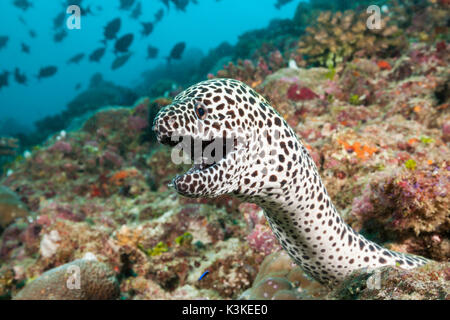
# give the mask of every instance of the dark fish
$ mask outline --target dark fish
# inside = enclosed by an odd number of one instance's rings
[[[147,59],[153,59],[157,57],[159,51],[158,48],[154,47],[150,45],[149,45],[147,49]]]
[[[40,81],[41,78],[47,78],[52,76],[56,74],[57,70],[58,70],[56,66],[48,66],[40,69],[39,73],[37,76],[37,77]]]
[[[15,80],[15,81],[20,84],[26,85],[27,79],[27,78],[24,72],[21,74],[19,69],[17,67],[14,74]]]
[[[80,7],[81,7],[82,3],[83,0],[67,0],[65,6],[67,7],[71,5],[76,5]]]
[[[53,29],[56,30],[62,27],[64,27],[65,17],[66,19],[66,13],[65,11],[61,11],[53,20]]]
[[[90,54],[89,59],[91,61],[99,62],[104,55],[105,54],[106,48],[102,47],[95,50],[95,51]]]
[[[155,15],[155,23],[157,23],[161,21],[164,15],[164,11],[161,7],[160,11],[159,9]]]
[[[83,7],[82,2],[84,1],[82,0],[67,0],[65,6],[66,7],[73,5],[76,5],[80,7],[81,9],[81,14],[85,16],[89,15],[89,14],[93,15],[93,12],[90,6]],[[64,15],[66,15],[65,9],[64,11]]]
[[[9,39],[9,37],[7,36],[0,36],[0,49],[4,48],[6,45]]]
[[[3,87],[5,87],[9,85],[8,82],[8,80],[10,72],[5,70],[4,72],[0,74],[0,90]]]
[[[169,63],[171,62],[169,61],[173,59],[177,60],[181,59],[181,58],[186,46],[186,43],[184,42],[179,42],[173,47],[169,56],[170,57],[167,57]]]
[[[135,1],[136,0],[120,0],[120,9],[123,10],[127,10],[131,9],[131,8],[133,5]]]
[[[133,53],[128,53],[117,57],[113,62],[110,69],[115,70],[121,67],[128,61],[132,54]]]
[[[275,5],[275,6],[277,9],[281,9],[281,7],[291,2],[293,0],[277,0],[277,1]]]
[[[111,40],[116,38],[116,35],[119,31],[121,27],[121,20],[120,18],[116,18],[112,20],[105,26],[104,33],[105,38],[104,42]]]
[[[67,61],[67,64],[72,64],[70,63],[77,64],[84,58],[85,54],[84,53],[81,53],[77,54],[71,58]]]
[[[81,83],[77,83],[74,89],[77,90],[79,90],[81,87],[82,86]]]
[[[91,7],[92,6],[88,6],[82,10],[82,14],[86,15],[84,16],[90,15],[94,15],[94,13]]]
[[[189,4],[189,0],[172,0],[172,2],[177,10],[185,12],[186,10],[187,5]]]
[[[127,52],[129,47],[133,41],[134,37],[132,33],[129,33],[125,35],[116,40],[115,45],[115,53],[120,52]]]
[[[136,6],[133,10],[130,16],[133,19],[138,19],[142,14],[142,6],[141,2],[138,2]]]
[[[29,33],[30,37],[35,38],[37,35],[35,31],[31,29],[30,28]]]
[[[167,9],[169,9],[169,0],[161,0],[161,1],[165,6],[166,4]]]
[[[21,48],[22,52],[26,53],[30,53],[30,47],[24,43],[21,43]]]
[[[23,25],[28,26],[26,21],[25,20],[22,16],[19,16],[18,20],[23,24]]]
[[[142,28],[141,33],[143,37],[147,36],[153,32],[154,26],[152,22],[141,22]]]
[[[58,32],[54,34],[53,40],[57,43],[62,41],[68,34],[66,30],[64,29],[63,29]]]
[[[13,3],[14,6],[25,11],[32,7],[32,2],[28,2],[28,0],[15,0]]]

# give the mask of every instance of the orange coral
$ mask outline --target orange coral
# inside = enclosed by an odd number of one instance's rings
[[[343,145],[346,150],[355,152],[358,158],[363,159],[363,160],[369,158],[373,153],[377,152],[378,149],[375,147],[371,147],[367,145],[363,145],[362,146],[360,142],[355,142],[351,145],[348,143],[342,140],[338,139],[338,143],[342,145]]]
[[[138,172],[136,169],[128,169],[126,170],[122,170],[116,173],[110,178],[110,182],[115,185],[118,186],[122,185],[125,179],[130,178],[128,177],[133,177],[137,176]]]
[[[390,64],[388,64],[390,63],[384,60],[381,60],[377,62],[378,67],[383,70],[391,70],[392,68]]]

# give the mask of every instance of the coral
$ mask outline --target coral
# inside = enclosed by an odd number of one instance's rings
[[[13,269],[5,268],[1,268],[0,271],[0,299],[5,299],[10,298],[10,292],[13,287],[14,287],[15,283],[14,275],[14,271]]]
[[[63,153],[64,155],[72,153],[72,148],[70,144],[70,143],[63,141],[56,141],[54,145],[49,148],[49,151],[53,151]]]
[[[221,296],[227,298],[236,299],[240,293],[249,288],[253,280],[256,275],[257,265],[256,261],[244,253],[245,248],[241,248],[235,255],[221,259],[217,259],[213,264],[208,267],[210,274],[197,285],[201,288],[212,288],[221,294]]]
[[[28,284],[18,294],[14,296],[14,300],[104,300],[117,299],[120,293],[118,283],[112,270],[106,265],[95,260],[79,259],[48,271],[44,273],[39,277]]]
[[[383,300],[448,300],[450,289],[450,277],[449,273],[450,263],[438,263],[434,262],[421,267],[410,270],[406,270],[395,267],[385,267],[369,272],[363,270],[352,273],[338,288],[334,289],[330,296],[333,299]]]
[[[0,229],[5,228],[17,218],[26,218],[29,216],[29,212],[24,203],[20,200],[19,196],[12,191],[8,188],[0,185]]]
[[[262,94],[273,104],[277,106],[277,110],[282,114],[292,127],[296,127],[298,123],[305,114],[310,111],[313,113],[319,114],[325,111],[324,101],[319,98],[324,96],[326,87],[322,85],[326,77],[328,70],[324,68],[313,68],[309,69],[301,68],[283,68],[267,76],[257,89]],[[313,98],[317,99],[311,100]]]
[[[397,0],[396,5],[392,6],[392,13],[399,25],[411,39],[417,41],[430,42],[434,42],[441,39],[448,39],[448,26],[446,23],[448,15],[448,1],[442,1],[428,0],[424,1],[404,0]]]
[[[369,15],[363,11],[360,15],[351,10],[333,13],[329,11],[322,12],[318,17],[316,22],[313,26],[306,28],[306,34],[301,39],[299,43],[299,53],[305,55],[308,62],[312,64],[327,66],[327,60],[330,60],[332,64],[350,60],[356,56],[362,57],[383,56],[388,56],[397,55],[407,44],[400,29],[394,24],[390,23],[389,17],[383,16],[381,22],[384,27],[379,30],[371,30],[364,25]]]
[[[377,148],[375,147],[371,147],[365,144],[361,145],[362,144],[358,141],[353,142],[351,145],[345,141],[338,139],[337,142],[344,147],[346,151],[350,153],[354,152],[358,158],[363,159],[370,157],[373,153],[377,152]]]
[[[388,61],[384,60],[379,60],[377,63],[377,65],[380,69],[385,70],[391,70],[392,68],[392,67],[389,63]]]
[[[239,59],[235,65],[233,62],[231,62],[221,70],[217,71],[217,78],[234,78],[243,82],[254,88],[259,85],[268,74],[273,73],[267,67],[264,60],[261,58],[257,65],[248,59],[244,60]]]
[[[180,236],[176,238],[175,239],[176,244],[180,245],[181,246],[188,246],[192,243],[193,237],[191,233],[187,232],[186,232]]]
[[[49,258],[54,255],[57,251],[59,244],[59,242],[61,239],[57,230],[53,230],[48,234],[44,234],[40,244],[40,252],[43,258]]]
[[[251,232],[247,237],[248,242],[250,247],[254,249],[255,251],[265,253],[263,254],[267,255],[273,252],[281,249],[279,244],[277,240],[274,236],[272,231],[266,226],[258,224]]]
[[[153,247],[153,248],[146,251],[146,254],[150,256],[157,256],[169,250],[167,244],[164,243],[164,242],[160,242]]]
[[[153,188],[161,191],[166,190],[169,183],[177,173],[182,171],[188,165],[182,164],[175,164],[171,159],[171,151],[168,147],[160,146],[155,148],[149,156],[146,161],[147,164],[150,169],[150,172]]]
[[[262,210],[262,209],[255,205],[250,203],[244,203],[239,206],[239,210],[244,218],[246,222],[247,226],[248,234],[246,238],[250,247],[256,252],[260,253],[264,255],[268,255],[272,253],[281,249],[281,247],[269,226]]]
[[[285,57],[289,56],[295,44],[295,40],[301,35],[304,27],[299,25],[293,21],[286,19],[273,19],[266,28],[247,32],[240,36],[238,42],[234,48],[234,60],[241,59],[251,59],[256,61],[261,57],[265,58],[270,57],[271,53],[280,50],[280,54]]]
[[[252,287],[245,291],[240,297],[240,299],[251,300],[276,300],[280,299],[297,300],[324,298],[328,292],[328,290],[315,281],[311,279],[302,271],[300,267],[296,265],[284,251],[279,251],[269,255],[265,258],[253,283]]]
[[[296,84],[292,84],[289,88],[287,94],[287,95],[289,99],[294,101],[311,100],[319,97],[316,94],[310,89],[306,87],[300,87]]]
[[[414,166],[410,165],[395,176],[382,177],[372,181],[361,196],[355,199],[352,214],[357,217],[359,227],[371,233],[378,232],[380,237],[384,240],[396,240],[396,242],[403,242],[406,246],[408,251],[440,260],[450,259],[450,255],[444,250],[448,245],[446,234],[450,226],[450,216],[448,210],[449,205],[450,181],[448,165],[444,163],[425,167],[421,166],[416,168],[415,161]],[[436,254],[436,246],[443,249],[442,253]]]

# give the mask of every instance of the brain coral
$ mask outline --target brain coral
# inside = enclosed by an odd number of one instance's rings
[[[112,270],[106,265],[95,260],[79,259],[50,270],[44,273],[39,277],[30,283],[13,298],[16,300],[109,300],[118,298],[120,293],[118,283]],[[73,270],[79,270],[79,287],[75,279],[75,274]]]

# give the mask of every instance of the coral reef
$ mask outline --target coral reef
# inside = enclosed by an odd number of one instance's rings
[[[301,3],[293,21],[274,21],[268,28],[243,35],[236,46],[224,44],[204,57],[199,56],[185,73],[175,68],[168,73],[174,78],[163,80],[156,77],[163,69],[150,71],[137,91],[141,94],[151,94],[153,98],[137,98],[129,89],[121,89],[97,76],[90,87],[76,98],[65,113],[43,121],[38,144],[20,156],[16,140],[0,138],[0,154],[11,160],[0,180],[0,297],[5,299],[31,297],[33,291],[48,287],[51,280],[41,280],[47,272],[65,280],[63,272],[70,264],[82,264],[83,268],[95,265],[93,275],[104,272],[104,282],[89,278],[95,286],[105,284],[108,290],[101,298],[133,299],[448,299],[450,241],[449,190],[450,155],[449,46],[446,34],[445,1],[386,1],[390,13],[382,15],[385,28],[376,32],[365,29],[366,14],[356,14],[356,8],[368,1],[316,1]],[[173,177],[186,170],[185,165],[172,163],[170,150],[156,142],[151,127],[155,114],[185,86],[206,77],[231,77],[244,81],[267,98],[300,137],[316,164],[334,204],[346,222],[372,240],[394,250],[421,255],[440,262],[416,270],[406,271],[392,267],[353,275],[339,287],[330,292],[306,276],[281,249],[259,207],[227,196],[212,200],[183,198],[167,186]],[[92,292],[70,292],[48,290],[46,297],[95,298]],[[376,274],[381,274],[381,289],[366,284]],[[94,254],[98,262],[80,262],[83,257]],[[21,138],[20,143],[27,148],[38,142]]]

